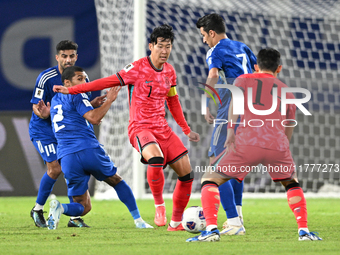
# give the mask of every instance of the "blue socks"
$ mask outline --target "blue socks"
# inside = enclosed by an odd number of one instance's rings
[[[244,183],[243,181],[240,183],[234,179],[232,179],[227,182],[230,182],[232,187],[233,187],[235,200],[235,204],[238,206],[242,206],[243,189]]]
[[[230,182],[232,180],[230,180],[219,186],[220,196],[220,200],[223,207],[226,212],[227,217],[228,219],[238,217],[238,215],[236,207],[234,194],[234,190]]]
[[[40,205],[44,205],[52,191],[54,184],[57,181],[48,176],[47,172],[46,171],[41,180],[37,198],[36,202]],[[70,204],[62,204],[62,205],[64,209],[64,214],[70,216],[78,216],[82,214],[84,210],[84,206],[78,203],[73,203],[73,198],[69,195]]]
[[[114,188],[120,200],[126,205],[130,212],[133,218],[133,219],[137,219],[141,217],[137,206],[136,201],[131,189],[123,179],[122,181],[117,184]],[[84,210],[84,206],[79,203],[73,202],[72,202],[68,204],[61,204],[64,210],[63,214],[69,216],[78,216],[82,214]],[[73,201],[73,198],[69,196],[70,201]],[[46,198],[47,199],[48,195]]]
[[[37,203],[40,205],[44,205],[46,202],[49,196],[52,191],[54,184],[57,181],[48,176],[47,172],[46,171],[41,180],[38,192],[36,203]]]
[[[63,214],[69,216],[79,216],[83,213],[84,209],[84,206],[82,204],[74,202],[67,204],[61,204],[64,210]]]
[[[114,188],[119,198],[127,207],[131,214],[133,218],[133,219],[137,219],[141,217],[137,206],[136,201],[131,189],[124,180],[121,180]]]
[[[242,206],[243,189],[244,183],[240,183],[238,182],[234,179],[230,179],[230,180],[220,186],[219,185],[220,196],[220,200],[223,207],[226,212],[227,217],[228,219],[232,218],[237,217],[239,216],[237,211],[236,206]]]

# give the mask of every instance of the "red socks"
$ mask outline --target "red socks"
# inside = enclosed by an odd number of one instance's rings
[[[164,177],[163,166],[164,158],[160,157],[153,157],[155,158],[151,158],[148,162],[149,164],[147,170],[147,178],[153,197],[154,197],[155,205],[159,205],[164,203],[163,195],[164,181],[165,183]]]
[[[201,200],[205,218],[206,220],[206,226],[212,225],[216,225],[217,227],[217,216],[220,203],[220,196],[218,187],[216,183],[212,182],[204,182],[202,183],[201,196]]]
[[[295,187],[288,189],[287,194],[288,205],[293,212],[295,216],[298,226],[299,230],[301,228],[307,228],[307,213],[306,202],[303,191],[300,187]]]
[[[182,177],[178,177],[178,178],[175,189],[173,195],[173,211],[171,220],[177,222],[181,222],[183,213],[189,201],[191,194],[193,180],[194,179],[190,177],[191,173],[188,174]]]

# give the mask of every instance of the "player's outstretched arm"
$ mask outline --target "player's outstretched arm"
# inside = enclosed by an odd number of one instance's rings
[[[69,92],[68,88],[61,85],[54,85],[53,87],[53,91],[59,93],[65,94],[69,94]]]
[[[88,92],[92,91],[96,91],[117,86],[122,86],[121,82],[116,75],[112,75],[107,77],[95,80],[87,83],[79,84],[75,86],[70,87],[68,90],[70,94],[76,94]]]
[[[102,119],[110,108],[111,105],[113,101],[115,101],[121,88],[122,87],[114,87],[110,89],[106,95],[106,100],[101,106],[101,107],[91,110],[84,114],[83,117],[88,120],[91,124],[98,125],[100,124]]]

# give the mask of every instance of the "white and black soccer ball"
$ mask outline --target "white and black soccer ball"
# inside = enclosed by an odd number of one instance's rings
[[[198,233],[201,231],[205,230],[206,226],[206,221],[204,216],[202,207],[197,206],[193,206],[188,208],[184,211],[182,218],[182,225],[186,231],[190,232],[191,233]]]

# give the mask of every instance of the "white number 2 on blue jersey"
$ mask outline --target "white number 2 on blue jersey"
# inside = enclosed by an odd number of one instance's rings
[[[62,129],[65,128],[65,125],[58,126],[58,122],[62,121],[64,118],[63,114],[62,105],[57,105],[53,108],[56,109],[57,109],[57,113],[53,118],[52,122],[53,122],[55,132],[57,132]]]
[[[247,63],[247,58],[245,53],[241,53],[243,54],[237,54],[236,57],[241,58],[242,58],[242,67],[244,71],[244,74],[248,74]]]

